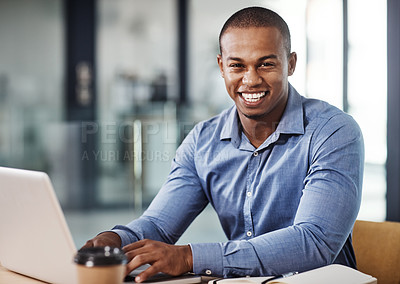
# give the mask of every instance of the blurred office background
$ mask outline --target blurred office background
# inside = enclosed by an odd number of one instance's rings
[[[249,5],[265,6],[279,12],[287,21],[292,33],[293,49],[298,55],[297,69],[290,81],[300,93],[306,96],[325,100],[351,114],[361,126],[365,140],[366,153],[363,198],[359,219],[372,220],[399,219],[398,210],[400,199],[388,201],[387,194],[390,190],[393,197],[400,195],[389,188],[386,167],[388,155],[388,117],[393,118],[388,111],[387,40],[389,3],[397,1],[371,0],[266,0],[262,1],[216,0],[0,0],[0,165],[45,171],[50,175],[78,247],[97,232],[111,228],[115,224],[125,224],[140,214],[152,200],[167,176],[176,148],[195,123],[211,116],[232,105],[217,67],[218,34],[225,20],[235,11]],[[212,209],[207,208],[179,241],[217,241],[225,239]]]

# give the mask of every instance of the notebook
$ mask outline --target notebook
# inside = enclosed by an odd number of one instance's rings
[[[75,264],[73,262],[73,257],[77,251],[58,200],[54,192],[52,184],[47,174],[42,172],[0,167],[0,262],[3,267],[15,272],[50,283],[65,284],[73,284],[78,282]],[[183,283],[200,283],[202,277],[192,275],[173,279]],[[158,283],[172,280],[165,277],[154,281]]]
[[[376,284],[378,279],[346,266],[337,264],[332,264],[290,276],[274,279],[278,277],[256,277],[234,278],[216,280],[212,280],[207,283],[212,284]]]

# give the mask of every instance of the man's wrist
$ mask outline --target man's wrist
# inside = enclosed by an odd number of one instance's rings
[[[189,272],[193,272],[193,257],[191,247],[190,245],[186,245],[185,248],[185,250],[188,252],[184,254],[186,255],[186,260],[188,271]]]

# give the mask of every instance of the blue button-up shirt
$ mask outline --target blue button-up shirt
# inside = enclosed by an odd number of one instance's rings
[[[354,267],[355,263],[351,240],[351,230],[358,213],[361,199],[364,154],[362,134],[357,124],[351,117],[340,110],[322,101],[302,97],[290,86],[287,106],[275,132],[257,149],[253,146],[241,130],[236,108],[232,107],[214,118],[197,124],[177,150],[169,177],[145,213],[138,219],[125,226],[117,226],[113,230],[120,235],[123,245],[145,238],[175,243],[198,214],[210,203],[216,211],[224,231],[229,241],[218,243],[191,243],[194,273],[204,273],[224,276],[271,275],[294,271],[303,271],[333,263],[340,263]]]

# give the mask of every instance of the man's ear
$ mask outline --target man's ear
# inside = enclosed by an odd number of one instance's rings
[[[219,66],[220,70],[221,76],[224,77],[223,64],[222,56],[223,55],[219,54],[217,56],[217,62]]]
[[[293,74],[294,72],[296,67],[297,59],[297,54],[294,52],[293,52],[289,55],[288,62],[288,76],[294,75]]]

